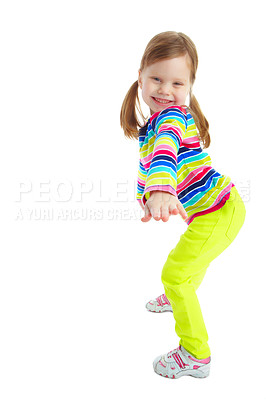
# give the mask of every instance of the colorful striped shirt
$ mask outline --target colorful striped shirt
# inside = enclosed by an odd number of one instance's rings
[[[188,108],[177,106],[170,106],[159,112],[154,113],[148,120],[145,126],[139,130],[139,151],[140,155],[137,185],[137,194],[136,198],[143,210],[152,190],[167,191],[178,198],[188,215],[186,222],[188,226],[196,216],[212,212],[222,207],[230,195],[231,187],[235,186],[229,176],[222,175],[211,166],[212,161],[208,153],[202,150],[197,134],[197,128],[194,120]]]

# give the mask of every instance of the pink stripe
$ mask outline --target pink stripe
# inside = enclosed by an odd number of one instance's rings
[[[152,157],[153,157],[153,153],[152,153],[147,156],[141,159],[141,163],[142,162],[144,168],[147,169],[149,168]]]
[[[207,364],[210,362],[210,357],[203,359],[197,359],[191,356],[188,356],[191,360],[198,363]]]
[[[181,357],[178,353],[173,353],[172,355],[174,359],[180,367],[181,368],[186,368],[184,367],[189,365],[185,363],[184,362]],[[179,349],[180,351],[180,348]]]
[[[162,132],[167,130],[172,131],[179,137],[180,141],[181,144],[182,140],[182,134],[181,129],[177,126],[175,126],[170,124],[162,123],[162,124],[158,130],[158,135],[161,131]]]
[[[166,303],[167,304],[171,305],[170,304],[170,303],[168,299],[164,293],[162,296]]]
[[[190,144],[182,142],[184,143],[182,144],[186,147],[190,149],[192,149],[200,147],[200,146],[199,142],[198,142],[194,144]]]
[[[155,149],[154,153],[158,151],[159,149],[162,153],[163,152],[165,148],[166,151],[173,153],[171,154],[175,154],[175,158],[177,158],[177,155],[175,149],[173,149],[173,147],[169,145],[165,144],[158,144]]]
[[[150,168],[150,164],[153,157],[158,154],[170,154],[176,161],[177,159],[177,155],[176,153],[170,145],[167,145],[164,144],[156,146],[156,148],[154,152],[141,159],[142,164],[143,166],[146,170]],[[165,148],[166,150],[166,151],[164,150]]]
[[[199,144],[199,141],[197,136],[192,136],[187,138],[186,137],[183,141],[183,144]]]
[[[175,353],[172,355],[175,361],[176,361],[180,368],[184,368],[184,364],[182,360],[179,355],[178,355]]]
[[[156,190],[162,191],[169,192],[175,196],[176,198],[177,196],[176,191],[169,185],[151,185],[153,186],[148,186],[145,190],[143,194],[144,195],[148,192],[150,192]]]
[[[201,212],[200,212],[193,214],[186,222],[188,226],[194,219],[194,218],[198,216],[207,214],[215,211],[221,208],[222,208],[225,203],[229,198],[230,196],[230,192],[226,194],[220,202],[220,203],[213,207],[209,208],[208,209]],[[230,182],[229,188],[231,185],[230,191],[232,187],[235,186],[232,182],[232,186]]]
[[[154,152],[154,156],[162,154],[163,155],[168,155],[175,159],[175,160],[177,159],[176,154],[176,153],[172,151],[166,150],[160,146],[158,146]]]
[[[197,182],[205,176],[212,168],[213,167],[209,166],[207,167],[201,167],[196,170],[195,170],[188,175],[178,186],[177,184],[177,192],[179,193],[191,185],[195,182]]]
[[[176,108],[180,110],[183,114],[187,115],[186,109],[185,108],[180,106],[174,105],[175,106],[171,106],[167,107],[167,109]],[[155,113],[149,118],[150,122],[156,118],[160,113],[162,111],[159,111]]]

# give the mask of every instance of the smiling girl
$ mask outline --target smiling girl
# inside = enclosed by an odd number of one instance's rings
[[[154,36],[148,44],[142,58],[138,76],[126,95],[121,108],[120,121],[126,137],[131,138],[138,138],[140,155],[138,172],[137,199],[144,212],[143,223],[151,220],[167,222],[170,216],[180,214],[188,226],[175,248],[171,250],[163,267],[161,278],[165,291],[162,295],[147,303],[146,308],[152,312],[173,311],[175,322],[175,331],[180,340],[177,348],[155,358],[153,365],[155,373],[170,378],[178,378],[185,375],[201,378],[209,376],[211,361],[211,354],[208,342],[208,336],[196,291],[203,279],[210,263],[218,256],[234,241],[244,222],[246,213],[245,206],[234,184],[229,177],[222,174],[213,168],[210,156],[202,149],[210,146],[209,125],[192,91],[198,64],[198,57],[195,45],[186,34],[168,31]],[[151,114],[147,121],[142,113],[138,96],[139,87]],[[158,246],[157,240],[152,248],[146,248],[143,240],[141,250],[149,252],[152,262]],[[139,122],[136,111],[140,112],[143,122]],[[185,104],[189,96],[189,107]]]

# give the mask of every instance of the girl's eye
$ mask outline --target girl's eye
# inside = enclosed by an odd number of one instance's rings
[[[157,82],[160,82],[160,79],[156,77],[151,78]],[[174,85],[181,86],[182,84],[178,82],[175,82]]]

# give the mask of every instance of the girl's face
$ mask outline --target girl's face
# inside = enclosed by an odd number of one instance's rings
[[[139,74],[138,81],[139,85],[142,90],[142,97],[145,103],[149,106],[151,114],[162,110],[171,105],[184,105],[190,89],[190,73],[189,56],[187,55],[159,61],[147,67],[143,71],[139,70]]]

